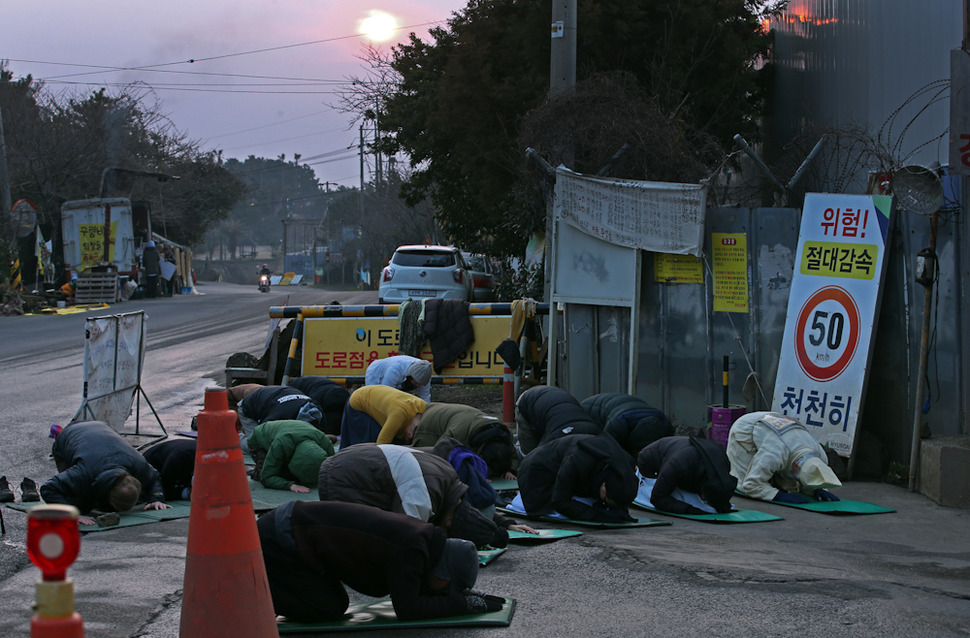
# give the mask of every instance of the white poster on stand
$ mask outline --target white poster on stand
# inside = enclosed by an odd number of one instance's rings
[[[84,381],[82,403],[73,420],[96,420],[105,422],[117,431],[121,431],[132,410],[133,399],[140,388],[140,378],[144,356],[144,312],[137,312],[117,315],[88,318],[85,325]]]
[[[845,457],[851,457],[864,395],[888,247],[887,239],[893,215],[892,198],[885,196],[827,194],[807,194],[804,203],[785,328],[771,410],[797,418],[819,442]]]

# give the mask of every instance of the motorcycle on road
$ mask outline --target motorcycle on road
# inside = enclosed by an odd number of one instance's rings
[[[270,279],[268,275],[262,274],[259,279],[258,288],[260,292],[270,292]]]

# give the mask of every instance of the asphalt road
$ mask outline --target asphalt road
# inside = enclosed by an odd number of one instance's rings
[[[510,628],[380,632],[381,636],[501,637],[626,636],[895,636],[967,636],[970,632],[970,511],[941,508],[922,496],[887,484],[851,483],[838,491],[843,497],[895,507],[896,513],[839,518],[737,498],[736,505],[784,516],[784,520],[761,524],[721,525],[653,516],[671,522],[670,526],[610,531],[587,531],[583,536],[538,546],[514,546],[481,572],[477,589],[517,599],[517,609]],[[259,352],[266,334],[268,306],[283,304],[282,290],[262,296],[252,288],[215,284],[199,287],[206,295],[120,304],[110,312],[145,309],[149,316],[144,388],[167,429],[181,429],[200,408],[204,389],[220,379],[225,359],[235,351]],[[77,607],[89,636],[173,638],[178,635],[188,522],[181,520],[85,535],[79,560],[69,572],[75,583]],[[5,381],[0,392],[0,470],[18,482],[23,473],[42,481],[53,474],[47,431],[51,423],[66,423],[80,404],[83,317],[0,318],[0,365]],[[24,557],[24,514],[6,509],[7,533],[0,548],[0,636],[28,636],[34,581],[39,573]],[[292,292],[291,303],[306,305],[336,298],[348,303],[374,302],[375,293],[320,293],[306,288]]]
[[[278,287],[261,294],[256,287],[219,283],[199,283],[198,294],[126,302],[78,314],[0,317],[0,366],[3,382],[0,386],[0,471],[15,488],[26,475],[41,483],[55,474],[48,435],[51,424],[68,424],[81,405],[85,322],[87,317],[143,311],[146,315],[146,349],[142,379],[143,396],[138,399],[139,419],[130,418],[125,430],[155,436],[163,432],[150,408],[154,409],[167,432],[188,428],[192,417],[202,408],[205,388],[223,384],[226,358],[236,352],[262,353],[270,324],[268,310],[271,306],[323,304],[335,299],[347,304],[376,303],[377,291],[328,292],[306,286]],[[127,636],[158,604],[159,599],[175,590],[156,590],[171,566],[173,583],[182,566],[163,559],[150,568],[154,576],[142,583],[119,577],[118,602],[124,608],[120,615],[108,614],[118,626],[117,633],[88,630],[91,636]],[[25,556],[25,515],[7,509],[4,516],[7,532],[0,545],[0,577],[7,586],[20,570],[36,572]],[[18,621],[28,617],[33,587],[17,593],[19,613],[9,610],[0,617],[0,636],[27,635]],[[124,563],[166,555],[168,543],[159,538],[123,558]],[[101,564],[104,556],[99,542],[86,539],[80,563],[90,558]],[[93,600],[100,606],[105,592],[99,588]],[[184,535],[173,551],[184,553]],[[132,437],[135,443],[152,439]]]

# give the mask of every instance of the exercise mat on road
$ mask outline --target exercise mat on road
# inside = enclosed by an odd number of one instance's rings
[[[697,515],[674,513],[657,509],[649,503],[638,498],[632,503],[638,507],[653,512],[669,516],[712,523],[750,523],[783,520],[781,517],[754,510],[738,509],[728,513],[716,513]]]
[[[509,507],[497,509],[502,512],[526,519],[559,525],[566,524],[601,529],[629,528],[655,526],[666,526],[672,524],[668,521],[635,517],[636,521],[614,523],[573,519],[568,519],[559,514],[549,515],[531,515],[517,509],[511,509],[511,503]]]
[[[512,530],[508,531],[510,543],[528,544],[535,543],[551,542],[560,539],[580,536],[584,533],[576,530],[552,529],[539,529],[537,534]]]
[[[797,504],[773,501],[769,502],[774,505],[778,505],[832,515],[860,515],[894,513],[895,509],[890,508],[866,502],[843,499],[838,501],[820,501],[806,495],[801,495],[811,500],[807,503]],[[738,490],[738,494],[744,496]]]
[[[84,533],[106,531],[123,527],[127,527],[183,518],[188,518],[190,514],[190,501],[174,501],[169,503],[173,507],[167,509],[159,510],[144,510],[138,509],[118,514],[118,523],[103,525],[79,525],[79,532]],[[28,505],[17,503],[7,505],[11,508],[27,513],[34,507],[44,503],[32,503]]]
[[[490,484],[494,490],[498,492],[507,491],[518,491],[518,483],[516,479],[495,478],[489,481]]]
[[[505,604],[501,610],[485,613],[424,620],[404,621],[397,619],[391,601],[387,599],[375,602],[351,605],[345,617],[338,621],[318,623],[295,623],[281,620],[278,624],[279,634],[298,633],[321,633],[387,629],[426,629],[448,627],[509,627],[515,608],[515,600],[507,598]]]
[[[259,482],[249,479],[249,484],[252,497],[253,505],[255,511],[264,511],[269,510],[294,500],[309,501],[315,501],[319,500],[317,490],[312,490],[307,493],[298,493],[287,490],[270,489],[265,487]]]
[[[664,526],[670,525],[670,521],[636,517],[634,522],[619,522],[615,523],[585,520],[569,519],[557,512],[547,515],[533,515],[525,512],[520,492],[505,508],[497,508],[502,512],[533,520],[556,524],[569,524],[600,529],[608,529],[630,527]]]
[[[489,564],[506,551],[505,547],[500,549],[478,550],[479,566],[483,567]]]

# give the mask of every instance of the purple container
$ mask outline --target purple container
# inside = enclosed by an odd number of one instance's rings
[[[744,405],[731,404],[727,408],[717,405],[710,405],[711,417],[711,427],[709,431],[709,438],[719,443],[722,447],[726,448],[730,429],[735,420],[746,413],[746,409]]]

